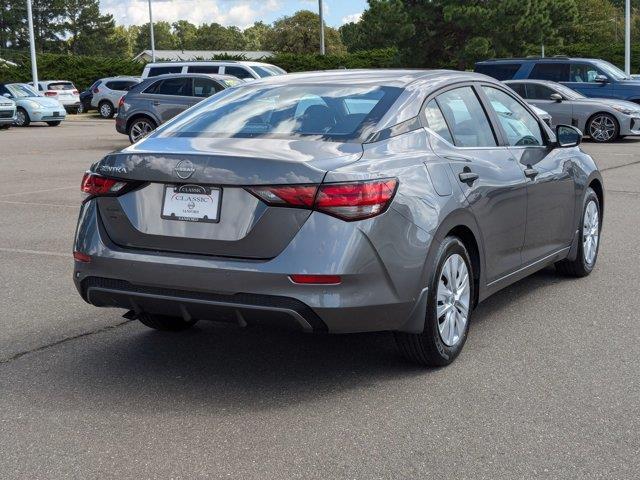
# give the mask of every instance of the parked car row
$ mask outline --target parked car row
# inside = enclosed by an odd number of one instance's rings
[[[0,84],[0,94],[4,101],[9,100],[15,105],[15,113],[11,124],[22,127],[28,126],[33,122],[44,122],[51,126],[57,126],[66,118],[66,111],[64,107],[57,98],[50,96],[43,96],[34,90],[31,85],[23,83]],[[0,116],[4,115],[0,111]]]

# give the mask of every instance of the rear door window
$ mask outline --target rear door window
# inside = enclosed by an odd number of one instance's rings
[[[570,67],[568,63],[556,62],[550,62],[548,63],[537,63],[532,70],[528,78],[539,80],[547,80],[557,82],[565,82],[569,81],[569,75]]]
[[[216,65],[193,65],[188,67],[188,72],[191,73],[199,73],[214,74],[218,74],[219,72],[220,67]]]
[[[527,94],[526,98],[534,100],[551,100],[551,95],[556,92],[547,86],[535,83],[530,83],[526,85]]]
[[[148,77],[152,77],[165,74],[176,73],[182,73],[182,66],[164,66],[162,67],[151,67],[148,74]]]
[[[160,95],[185,96],[192,96],[192,78],[186,77],[181,77],[177,78],[171,78],[163,80],[158,88],[156,93]]]
[[[232,66],[225,66],[225,74],[234,76],[241,79],[254,79],[253,75],[246,69],[242,67]]]
[[[461,147],[487,147],[498,146],[489,121],[483,108],[474,91],[471,87],[462,87],[445,92],[437,97],[437,101],[450,129],[455,145]]]
[[[497,115],[501,125],[507,136],[510,146],[543,146],[542,134],[539,123],[529,111],[513,97],[495,88],[483,86],[482,88],[489,99],[490,103]]]
[[[487,75],[502,81],[513,79],[516,73],[521,68],[521,63],[497,63],[493,64],[481,64],[476,66],[475,72]]]
[[[528,98],[525,86],[525,84],[521,83],[509,83],[507,86],[513,90],[519,95],[523,98]]]

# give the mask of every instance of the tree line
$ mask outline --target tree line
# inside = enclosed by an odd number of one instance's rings
[[[476,60],[492,57],[522,56],[540,54],[544,47],[546,54],[564,54],[601,57],[620,64],[623,52],[624,30],[624,0],[370,0],[359,21],[346,24],[337,29],[326,27],[325,34],[327,52],[332,55],[345,55],[373,49],[394,49],[397,53],[397,64],[402,66],[425,67],[470,68]],[[33,0],[36,45],[39,52],[96,55],[130,58],[149,47],[149,25],[117,26],[112,15],[100,13],[98,0]],[[184,20],[153,23],[157,50],[265,50],[288,54],[311,54],[319,51],[319,19],[317,13],[303,10],[289,16],[285,16],[270,24],[260,21],[245,29],[213,23],[196,25]],[[28,38],[25,0],[0,0],[0,56],[7,56],[7,52],[24,52],[28,47]],[[640,12],[634,8],[632,20],[633,44],[640,45]]]

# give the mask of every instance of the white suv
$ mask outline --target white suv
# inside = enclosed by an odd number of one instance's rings
[[[92,95],[91,106],[97,109],[101,117],[106,118],[112,118],[117,110],[117,106],[120,100],[127,92],[130,88],[140,83],[141,79],[137,77],[118,76],[106,78],[99,80],[92,85]]]
[[[143,79],[165,74],[186,73],[194,73],[217,74],[231,75],[237,78],[247,81],[267,77],[285,74],[288,73],[279,67],[267,63],[246,61],[183,61],[181,62],[162,62],[150,63],[146,65],[142,74]]]
[[[43,96],[53,98],[59,101],[63,106],[67,112],[78,113],[82,105],[80,101],[79,92],[75,86],[71,81],[59,80],[38,81],[38,90]],[[33,86],[33,82],[29,84]]]

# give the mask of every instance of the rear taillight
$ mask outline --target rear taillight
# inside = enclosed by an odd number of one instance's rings
[[[115,194],[121,192],[127,184],[126,182],[119,180],[100,176],[86,171],[82,180],[81,186],[81,190],[86,197]]]
[[[98,89],[100,88],[96,87],[93,89],[93,93],[96,94],[98,94],[100,90]]]
[[[118,104],[118,109],[121,109],[123,106],[125,102],[125,96],[122,96],[119,101]]]
[[[53,97],[57,96],[57,92],[53,91],[48,91],[44,92],[44,95],[48,97]]]
[[[316,185],[298,185],[251,187],[247,190],[269,205],[312,209],[349,221],[366,219],[384,213],[394,196],[398,183],[397,179],[382,179],[369,181],[341,183],[332,183]]]
[[[79,94],[78,90],[74,90],[72,91],[73,95],[77,95]]]

